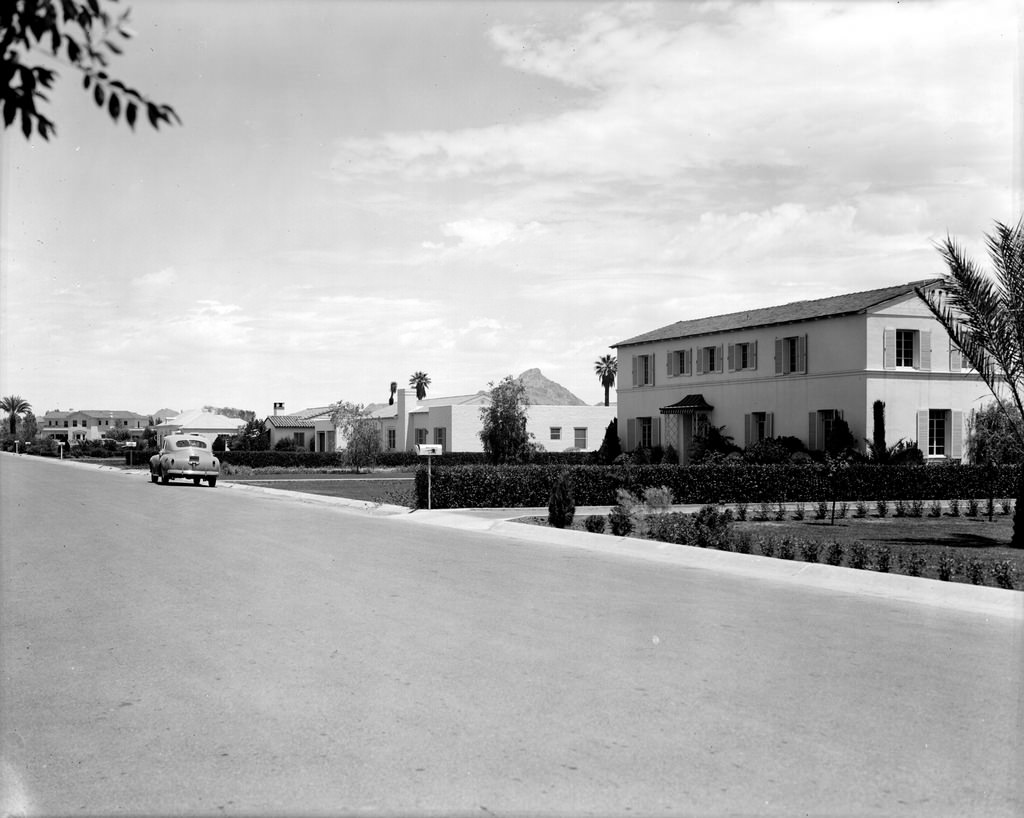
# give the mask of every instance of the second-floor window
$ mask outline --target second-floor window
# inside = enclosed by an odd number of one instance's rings
[[[730,371],[751,370],[757,368],[756,355],[756,342],[743,342],[745,343],[730,344],[728,347],[728,367]]]
[[[723,371],[723,347],[720,345],[704,346],[698,349],[697,368],[698,374],[713,373],[719,373]]]
[[[799,335],[780,338],[775,339],[775,375],[805,374],[807,370],[807,335]]]
[[[654,353],[639,355],[633,357],[633,386],[649,386],[654,385]]]
[[[894,328],[886,328],[884,332],[883,345],[883,366],[887,369],[908,369],[931,370],[931,331]]]

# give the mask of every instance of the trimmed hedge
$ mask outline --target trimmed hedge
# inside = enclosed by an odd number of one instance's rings
[[[432,508],[513,507],[546,507],[554,483],[562,472],[568,472],[576,505],[614,505],[616,489],[623,488],[641,496],[645,488],[667,486],[672,492],[674,503],[698,504],[780,502],[815,502],[825,500],[892,500],[1015,497],[1019,466],[988,467],[956,465],[893,466],[851,465],[831,477],[826,467],[819,465],[723,465],[701,466],[654,465],[609,466],[587,465],[566,466],[556,465],[451,466],[432,463],[431,486]],[[421,464],[415,476],[417,506],[427,507],[427,468]]]
[[[233,450],[219,453],[224,464],[256,468],[265,467],[296,468],[337,468],[348,467],[345,452],[271,451]],[[538,452],[533,457],[532,464],[555,465],[577,465],[593,463],[597,453],[589,452]],[[386,468],[415,468],[425,465],[426,458],[410,451],[382,453],[376,457],[375,467]],[[435,469],[441,466],[487,465],[485,453],[463,452],[444,453],[432,460]]]

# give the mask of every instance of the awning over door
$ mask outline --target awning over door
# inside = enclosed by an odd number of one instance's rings
[[[707,403],[702,394],[692,394],[686,396],[681,400],[668,406],[660,408],[659,412],[666,415],[683,414],[698,412],[709,412],[713,410],[713,407]]]

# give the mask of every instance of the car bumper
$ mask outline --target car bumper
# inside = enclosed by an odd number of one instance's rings
[[[181,477],[179,478],[209,477],[219,476],[219,470],[213,469],[178,469],[172,468],[167,471],[168,476],[172,478]]]

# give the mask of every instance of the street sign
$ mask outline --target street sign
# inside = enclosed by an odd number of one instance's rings
[[[443,452],[443,446],[439,444],[416,444],[416,453],[421,456],[432,456],[441,455]]]
[[[125,447],[131,448],[135,448],[137,446],[137,442],[133,441],[130,441],[125,443]]]

